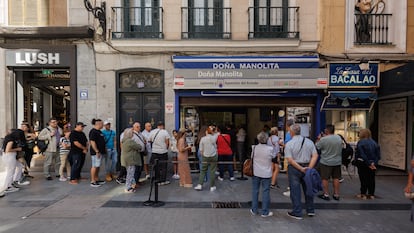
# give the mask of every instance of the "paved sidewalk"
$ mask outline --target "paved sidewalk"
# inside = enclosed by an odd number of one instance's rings
[[[302,220],[295,220],[288,217],[286,213],[290,207],[290,199],[282,195],[287,185],[286,174],[281,174],[279,180],[280,189],[271,190],[272,210],[276,215],[267,219],[257,216],[251,216],[248,210],[251,193],[251,180],[245,181],[217,181],[217,192],[210,192],[207,186],[200,192],[187,188],[180,187],[175,179],[170,185],[159,187],[159,200],[165,202],[165,206],[156,208],[143,206],[142,202],[148,200],[149,184],[145,184],[132,194],[124,193],[124,186],[111,182],[97,188],[90,187],[89,182],[85,180],[78,185],[70,185],[57,179],[46,181],[40,172],[35,172],[31,185],[23,187],[21,191],[8,195],[0,200],[0,232],[43,232],[116,232],[221,232],[225,233],[236,232],[388,232],[412,232],[414,225],[409,219],[411,203],[403,197],[402,191],[407,177],[399,175],[377,175],[377,200],[359,200],[353,197],[358,192],[359,182],[358,177],[344,175],[345,179],[341,186],[342,199],[338,202],[333,200],[326,201],[315,198],[317,216],[312,218],[306,217]],[[212,208],[214,202],[230,202],[239,204],[238,208],[225,209],[221,208]],[[197,182],[198,174],[193,174],[193,181]],[[2,171],[0,164],[0,177],[4,177]],[[83,176],[90,177],[86,172]]]

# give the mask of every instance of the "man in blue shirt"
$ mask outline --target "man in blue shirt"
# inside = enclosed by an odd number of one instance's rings
[[[105,164],[106,177],[106,181],[111,182],[114,177],[112,176],[116,173],[117,155],[117,146],[116,133],[115,131],[111,129],[111,124],[109,121],[105,121],[104,124],[104,129],[102,130],[105,140],[107,152],[103,159]]]

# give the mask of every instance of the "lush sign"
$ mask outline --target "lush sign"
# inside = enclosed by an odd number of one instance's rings
[[[331,63],[329,66],[329,79],[328,88],[340,88],[355,87],[362,88],[379,87],[379,72],[378,63],[369,63],[369,66],[365,67],[361,66],[361,64],[357,63],[342,64],[336,63]]]

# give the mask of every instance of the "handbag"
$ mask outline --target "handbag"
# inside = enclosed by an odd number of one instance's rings
[[[252,158],[250,159],[246,159],[243,165],[243,173],[244,175],[252,177],[254,175],[253,172],[253,161],[254,157],[255,147],[253,147]]]

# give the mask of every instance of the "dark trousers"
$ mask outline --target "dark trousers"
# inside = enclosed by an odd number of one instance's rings
[[[224,175],[225,168],[227,168],[230,177],[234,177],[233,170],[233,163],[224,164],[220,164],[219,162],[219,174],[222,179]],[[221,162],[233,162],[233,155],[219,155],[218,157],[218,161]]]
[[[86,157],[81,154],[70,154],[69,156],[69,160],[71,167],[71,175],[70,180],[76,180],[80,179],[80,176],[82,165],[83,164],[85,159],[83,158]]]
[[[158,159],[158,163],[159,177],[158,181],[160,182],[164,182],[167,180],[167,176],[168,158],[168,153],[161,154],[153,153],[152,152],[151,159],[151,164],[154,166],[155,160]],[[154,169],[156,169],[155,171],[157,171],[157,168],[155,166]]]
[[[370,169],[365,163],[361,162],[360,162],[357,167],[358,167],[358,173],[360,181],[361,186],[360,187],[360,193],[363,194],[367,194],[367,190],[368,191],[368,195],[374,195],[375,193],[375,170]]]
[[[30,168],[31,161],[33,157],[34,151],[33,153],[33,148],[30,148],[26,147],[24,152],[24,156],[28,167]]]
[[[139,179],[141,175],[142,170],[142,166],[135,166],[135,169],[134,178],[137,184],[139,183]]]
[[[118,178],[122,179],[123,177],[123,179],[126,178],[127,172],[126,168],[124,166],[120,166],[120,170],[119,173]]]

